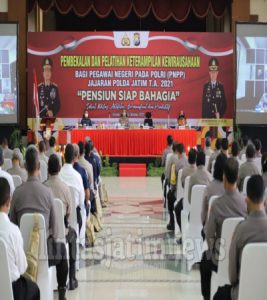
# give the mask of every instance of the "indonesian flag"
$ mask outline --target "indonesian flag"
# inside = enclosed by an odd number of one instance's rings
[[[34,76],[33,85],[33,100],[35,107],[36,113],[36,117],[39,117],[39,106],[38,91],[38,87],[37,80],[36,71],[34,68],[33,73],[33,78]]]

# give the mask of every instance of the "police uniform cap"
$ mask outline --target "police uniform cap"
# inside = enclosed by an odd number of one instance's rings
[[[42,66],[43,68],[46,67],[51,67],[52,69],[53,64],[52,60],[48,57],[45,57],[43,60]]]
[[[212,71],[218,71],[219,67],[219,63],[217,59],[215,58],[211,58],[209,62],[209,70]]]

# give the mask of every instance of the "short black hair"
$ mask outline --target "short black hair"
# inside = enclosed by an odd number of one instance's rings
[[[255,154],[255,150],[254,145],[250,144],[249,144],[246,149],[246,157],[250,159],[253,158],[254,158]]]
[[[173,143],[173,139],[172,135],[168,135],[167,138],[167,143],[170,147]]]
[[[234,141],[232,144],[232,150],[231,148],[232,156],[236,157],[237,156],[238,156],[240,150],[239,145],[237,141]]]
[[[263,153],[263,154],[261,158],[262,171],[263,173],[267,172],[267,152]]]
[[[258,204],[262,202],[263,202],[264,198],[265,191],[265,187],[263,179],[261,175],[252,175],[248,181],[247,186],[247,195],[248,197],[253,203]]]
[[[84,143],[81,141],[78,142],[79,152],[80,156],[84,154],[84,150],[85,146],[84,148]]]
[[[214,171],[213,175],[214,179],[221,181],[223,181],[223,174],[225,162],[227,161],[227,156],[224,154],[222,153],[217,156],[214,166]]]
[[[205,159],[206,161],[205,153],[201,150],[197,152],[196,163],[197,166],[201,166],[201,165],[205,166]]]
[[[195,164],[196,162],[197,151],[193,148],[191,149],[190,150],[188,154],[188,160],[189,164]]]
[[[205,145],[206,147],[210,147],[211,145],[211,141],[210,137],[206,137],[205,141]]]
[[[184,151],[184,145],[181,143],[179,143],[177,147],[178,154],[179,152],[180,154],[184,153],[185,149]]]
[[[227,138],[223,138],[221,141],[221,147],[223,151],[224,149],[224,151],[228,150],[228,147],[229,143]]]
[[[74,160],[74,148],[72,144],[67,144],[66,148],[65,149],[65,153],[64,155],[66,164],[67,163],[72,163]]]
[[[224,170],[223,172],[226,179],[230,184],[235,184],[238,178],[238,170],[239,166],[238,161],[234,158],[232,157],[227,159],[224,166]]]
[[[10,186],[7,179],[3,177],[1,177],[0,180],[0,207],[3,207],[9,201],[10,197]]]
[[[94,148],[94,145],[92,141],[87,141],[89,142],[85,143],[85,154],[87,157]]]
[[[46,149],[44,141],[40,141],[38,144],[38,148],[40,153],[43,152],[45,152]]]
[[[173,152],[179,152],[179,143],[178,142],[174,142],[173,145]]]
[[[39,155],[37,150],[35,146],[31,146],[27,149],[26,153],[25,158],[26,165],[26,168],[29,173],[33,173],[35,171],[39,169]]]
[[[215,146],[217,150],[220,150],[221,148],[221,140],[222,139],[218,138],[216,140]]]
[[[261,141],[259,139],[255,139],[254,144],[256,151],[260,151],[262,147]]]
[[[245,148],[247,146],[249,139],[250,138],[246,135],[243,135],[242,139],[243,145]]]
[[[48,171],[50,175],[57,175],[60,171],[60,164],[58,156],[55,154],[51,154],[53,155],[50,155],[48,162]]]
[[[3,137],[1,140],[1,145],[5,145],[4,146],[8,145],[8,141],[6,137]]]
[[[2,166],[4,162],[3,151],[3,150],[0,146],[0,166]]]
[[[50,147],[54,147],[56,142],[56,141],[55,137],[51,136],[49,140],[49,145]]]

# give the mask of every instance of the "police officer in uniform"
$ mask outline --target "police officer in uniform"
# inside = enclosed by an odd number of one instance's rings
[[[60,109],[60,100],[59,96],[58,87],[55,83],[51,81],[52,73],[52,65],[53,65],[52,61],[49,57],[45,57],[42,64],[44,82],[40,83],[38,86],[39,107],[40,111],[40,117],[44,118],[47,117],[51,118],[56,116]]]
[[[226,110],[226,100],[223,85],[217,81],[218,72],[219,68],[219,61],[215,58],[211,58],[209,62],[209,70],[210,80],[205,84],[203,89],[202,106],[202,118],[218,118],[216,119],[222,118]]]

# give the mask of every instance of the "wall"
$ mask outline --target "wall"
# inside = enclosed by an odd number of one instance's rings
[[[8,0],[1,0],[0,3],[0,12],[8,12]]]
[[[258,15],[258,21],[261,22],[267,22],[267,0],[250,0],[250,14],[253,15]]]

